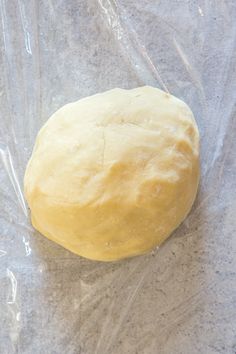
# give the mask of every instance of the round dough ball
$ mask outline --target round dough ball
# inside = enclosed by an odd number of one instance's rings
[[[90,259],[106,261],[116,260],[145,253],[162,243],[183,220],[190,210],[196,195],[199,178],[199,133],[192,112],[185,103],[173,96],[155,88],[145,86],[131,90],[115,89],[83,99],[66,105],[53,114],[38,134],[35,146],[25,174],[25,193],[31,212],[33,226],[45,236],[77,254]]]

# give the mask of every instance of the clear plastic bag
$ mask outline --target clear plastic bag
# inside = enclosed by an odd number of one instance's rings
[[[23,353],[111,354],[202,353],[236,353],[236,289],[235,192],[236,184],[235,165],[236,145],[235,140],[236,64],[235,49],[236,27],[236,1],[139,0],[89,0],[51,1],[0,0],[1,22],[1,59],[0,94],[1,109],[0,128],[0,303],[0,354]],[[202,171],[201,184],[194,208],[187,219],[159,250],[147,255],[113,263],[92,262],[74,255],[43,237],[32,229],[22,190],[23,175],[38,130],[53,112],[67,102],[115,87],[131,88],[148,84],[167,90],[187,102],[194,112],[201,133],[201,157]]]

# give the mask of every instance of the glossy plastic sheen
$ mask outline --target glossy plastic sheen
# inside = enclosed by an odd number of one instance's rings
[[[20,353],[115,354],[230,353],[235,353],[236,343],[235,331],[236,265],[235,217],[236,211],[235,195],[236,181],[235,166],[236,142],[235,138],[236,64],[235,48],[236,26],[236,1],[134,0],[83,0],[53,1],[0,0],[1,33],[0,80],[0,329],[0,354]],[[24,170],[32,149],[37,132],[50,115],[65,103],[116,87],[131,88],[145,84],[159,87],[186,101],[193,111],[200,130],[201,142],[201,185],[193,210],[187,219],[159,250],[148,255],[113,263],[103,263],[86,260],[74,255],[38,234],[31,226],[22,190]]]

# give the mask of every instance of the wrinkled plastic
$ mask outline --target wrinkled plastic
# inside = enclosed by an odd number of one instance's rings
[[[236,145],[235,139],[236,65],[235,47],[236,29],[236,1],[208,1],[87,0],[50,1],[0,0],[1,22],[0,133],[0,354],[23,353],[143,354],[169,353],[235,353],[236,347],[235,327],[236,309],[235,303],[236,293],[235,189],[236,185],[235,165]],[[36,134],[41,126],[54,111],[67,102],[115,87],[131,88],[148,84],[164,89],[186,101],[193,110],[200,130],[202,175],[198,196],[192,211],[187,219],[159,250],[150,254],[119,262],[110,263],[92,262],[74,255],[34,231],[30,223],[22,189],[22,184],[25,167],[31,153]]]

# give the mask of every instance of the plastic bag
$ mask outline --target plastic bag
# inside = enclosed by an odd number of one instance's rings
[[[1,354],[22,353],[83,353],[87,354],[150,353],[236,353],[235,305],[236,293],[236,269],[235,212],[236,206],[234,193],[236,185],[235,166],[236,146],[235,142],[236,62],[235,56],[236,14],[235,1],[177,1],[89,0],[51,1],[0,0],[1,20],[1,62],[0,91],[1,109],[0,132],[0,202],[0,350]],[[23,175],[38,130],[53,112],[67,102],[115,87],[131,88],[145,84],[150,84],[166,90],[186,101],[193,110],[200,129],[202,174],[198,198],[189,217],[157,252],[116,263],[91,262],[74,255],[43,237],[32,229],[22,190]]]

